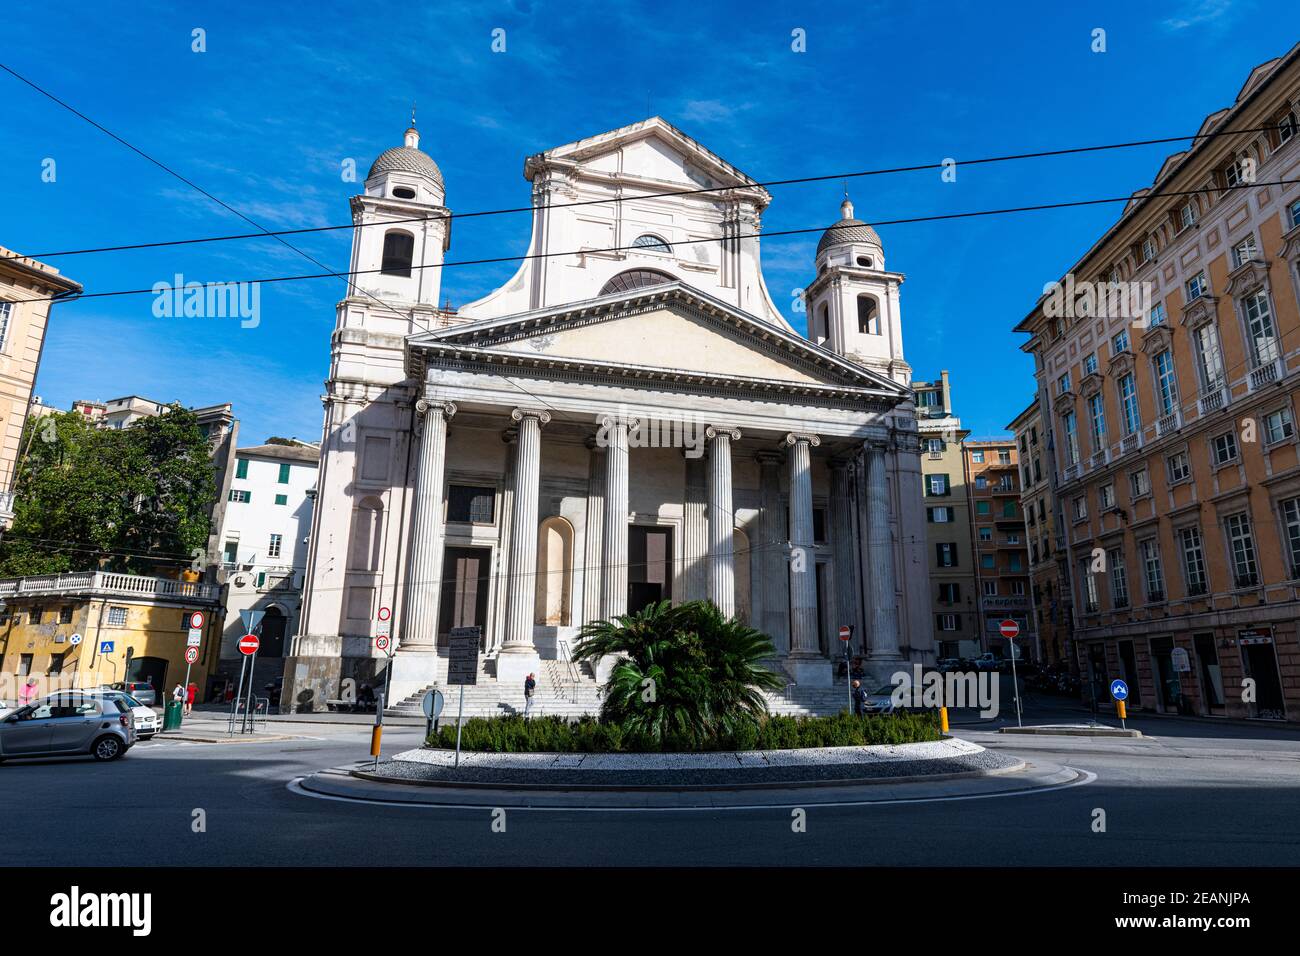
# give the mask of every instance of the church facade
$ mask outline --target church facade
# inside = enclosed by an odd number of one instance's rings
[[[875,677],[934,659],[918,434],[901,332],[899,273],[888,271],[880,239],[847,202],[817,248],[813,280],[803,293],[810,334],[797,334],[771,300],[760,266],[761,217],[771,195],[738,169],[658,117],[530,156],[523,171],[532,188],[532,239],[518,272],[501,289],[453,311],[439,306],[441,268],[453,231],[442,175],[413,130],[376,160],[352,208],[355,225],[349,288],[333,331],[317,499],[309,545],[300,632],[293,638],[282,701],[298,710],[320,709],[346,681],[389,683],[392,702],[446,680],[448,632],[455,627],[481,627],[481,682],[513,685],[567,656],[583,623],[635,611],[653,601],[707,598],[771,636],[791,685],[829,688],[845,624]],[[391,662],[375,641],[385,628],[398,640]]]

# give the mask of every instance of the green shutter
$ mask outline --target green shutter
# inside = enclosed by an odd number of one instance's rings
[[[248,465],[248,459],[237,459],[236,478],[243,479],[247,479]]]
[[[290,468],[290,464],[280,464],[278,483],[285,484],[289,483]]]
[[[275,505],[287,505],[287,495],[283,494],[277,494],[275,497]]]

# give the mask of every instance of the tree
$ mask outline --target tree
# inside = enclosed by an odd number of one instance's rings
[[[28,421],[22,443],[29,451],[21,462],[15,487],[14,525],[0,539],[0,575],[15,576],[102,568],[133,573],[152,572],[160,565],[176,567],[190,564],[194,549],[206,548],[212,505],[217,494],[208,444],[192,412],[174,404],[159,415],[141,420],[124,429],[97,429],[76,412],[59,413]]]
[[[710,601],[690,601],[674,607],[668,602],[655,603],[634,614],[584,625],[574,649],[574,660],[595,661],[608,655],[620,656],[604,688],[601,721],[619,723],[627,733],[645,735],[658,744],[681,745],[696,749],[720,738],[734,736],[743,724],[754,724],[768,712],[762,691],[782,688],[784,680],[761,663],[776,654],[771,642],[764,634],[734,618],[728,618]]]

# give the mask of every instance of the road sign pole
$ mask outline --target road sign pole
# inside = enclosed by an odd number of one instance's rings
[[[188,689],[190,681],[191,669],[191,664],[187,659],[186,670],[186,674],[184,684],[186,696],[186,700],[182,705],[182,722],[183,724],[184,708],[184,703],[188,701]]]
[[[247,665],[247,656],[242,654],[241,667],[237,693],[232,700],[231,709],[228,724],[228,736],[233,736],[235,711],[242,699],[242,695],[244,679],[245,669]]]
[[[255,649],[249,660],[248,697],[245,706],[245,710],[243,722],[241,726],[241,734],[248,732],[249,712],[252,702],[254,694],[254,683],[255,663],[257,652]],[[253,729],[255,733],[255,724]]]
[[[460,691],[457,722],[457,727],[456,748],[454,766],[458,768],[461,743],[461,734],[463,713],[464,695],[464,685],[460,684]]]
[[[1011,638],[1010,643],[1012,663],[1013,689],[1014,694],[1018,727],[1022,727],[1021,706],[1017,676],[1016,661],[1016,650],[1015,639]]]
[[[392,671],[393,655],[390,643],[389,650],[386,655],[387,659],[387,664],[385,669],[384,700],[386,705],[389,698],[389,694],[391,686],[391,675]]]

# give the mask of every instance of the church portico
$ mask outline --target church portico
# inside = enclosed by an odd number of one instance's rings
[[[785,323],[712,291],[693,269],[680,278],[668,235],[643,244],[656,268],[637,263],[584,293],[555,297],[555,277],[582,270],[582,258],[552,260],[542,300],[558,304],[490,314],[513,297],[493,295],[433,322],[414,320],[404,337],[364,335],[368,305],[351,299],[340,306],[347,334],[335,336],[349,374],[331,379],[327,406],[358,377],[384,380],[388,404],[360,402],[351,417],[327,416],[322,484],[307,589],[317,595],[285,674],[299,703],[337,696],[338,677],[381,674],[385,662],[373,647],[374,611],[391,606],[399,648],[391,664],[391,701],[445,680],[447,636],[456,627],[481,627],[482,682],[502,684],[502,699],[516,700],[524,675],[535,672],[543,684],[575,676],[566,661],[582,626],[664,601],[707,599],[770,636],[779,668],[800,687],[830,687],[841,650],[837,628],[854,626],[854,649],[869,652],[873,674],[909,661],[932,661],[920,499],[919,445],[901,355],[891,343],[888,361],[862,363],[799,335]],[[376,539],[373,561],[330,562],[324,528],[337,549],[345,512],[353,514],[346,548],[355,553],[363,532]],[[762,281],[745,255],[727,258],[721,281]],[[882,294],[883,311],[871,319],[895,343],[896,296]],[[386,475],[388,491],[365,496],[366,481]],[[382,191],[387,173],[373,172],[366,189]],[[699,210],[713,209],[717,196],[691,198]],[[897,273],[872,276],[896,292]],[[874,333],[864,332],[852,341],[866,349]],[[608,661],[581,680],[604,677]],[[426,280],[415,295],[437,297]],[[362,425],[346,442],[347,422]],[[356,515],[373,498],[377,510]]]

